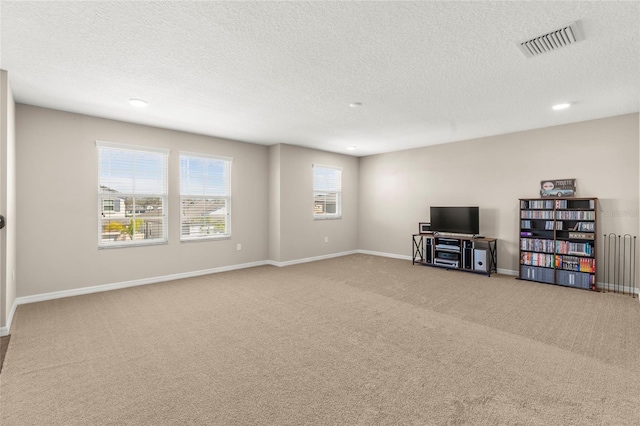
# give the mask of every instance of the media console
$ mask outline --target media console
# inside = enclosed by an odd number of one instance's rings
[[[463,236],[440,236],[436,234],[431,233],[427,234],[413,234],[412,264],[420,264],[428,266],[440,267],[490,275],[497,272],[497,239],[481,237],[476,238]]]

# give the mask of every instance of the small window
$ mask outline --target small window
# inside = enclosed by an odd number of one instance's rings
[[[181,241],[191,241],[209,239],[229,238],[231,234],[231,172],[232,158],[188,153],[180,153],[181,229]]]
[[[143,147],[97,141],[99,180],[98,192],[99,204],[99,227],[98,248],[135,246],[139,245],[165,243],[168,239],[166,208],[168,201],[168,150]]]
[[[342,168],[329,166],[317,165],[313,164],[313,178],[314,202],[313,213],[315,219],[326,219],[341,218],[342,210],[341,204],[342,199],[341,176]]]

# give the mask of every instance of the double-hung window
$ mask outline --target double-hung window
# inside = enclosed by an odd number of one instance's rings
[[[99,183],[98,188],[99,212],[98,248],[119,247],[163,243],[167,243],[168,161],[169,150],[96,141],[98,152]]]
[[[313,164],[313,187],[314,207],[313,209],[314,219],[334,219],[341,218],[342,210],[342,168],[336,167]]]
[[[181,206],[181,241],[227,238],[231,236],[231,174],[232,158],[219,156],[180,152],[180,184]]]

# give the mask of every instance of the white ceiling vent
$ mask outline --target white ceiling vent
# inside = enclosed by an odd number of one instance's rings
[[[576,21],[549,32],[524,41],[519,42],[518,46],[525,56],[530,57],[538,56],[542,54],[562,48],[584,39],[577,22]]]

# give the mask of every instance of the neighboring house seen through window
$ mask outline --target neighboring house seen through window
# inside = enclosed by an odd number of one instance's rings
[[[169,150],[135,146],[97,141],[98,155],[99,183],[98,189],[99,207],[99,227],[98,244],[99,248],[133,246],[137,245],[167,243],[167,227],[168,179],[167,175]]]
[[[318,165],[314,163],[313,167],[314,213],[314,219],[326,219],[341,218],[342,210],[342,187],[341,178],[342,168],[338,167]]]
[[[180,184],[181,206],[181,241],[227,238],[231,236],[231,172],[232,158],[226,157],[180,152]]]

